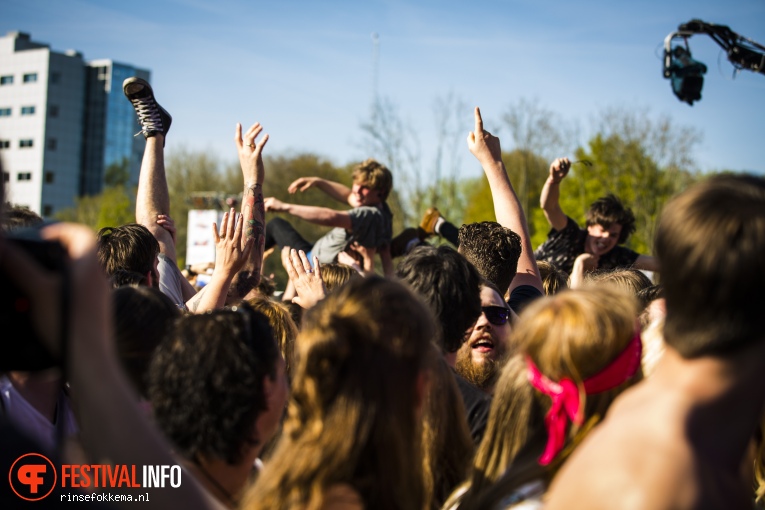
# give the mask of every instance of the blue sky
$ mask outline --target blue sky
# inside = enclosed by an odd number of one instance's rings
[[[667,115],[678,125],[697,127],[705,137],[695,152],[701,170],[728,168],[765,173],[760,147],[765,129],[765,76],[745,71],[732,81],[732,68],[709,37],[695,35],[690,41],[693,57],[708,65],[702,100],[691,107],[678,101],[661,75],[660,47],[666,35],[691,18],[727,25],[740,34],[765,45],[765,0],[597,1],[575,2],[537,0],[457,2],[451,0],[408,2],[392,0],[348,1],[133,0],[125,2],[86,0],[3,0],[0,31],[22,30],[59,51],[71,48],[81,51],[86,59],[108,58],[150,69],[157,98],[175,118],[167,146],[210,150],[226,161],[233,160],[233,129],[236,122],[261,121],[272,136],[267,151],[272,154],[310,150],[342,165],[365,157],[359,125],[368,117],[373,92],[372,33],[379,33],[378,92],[390,98],[419,137],[426,165],[435,145],[433,100],[451,93],[466,104],[461,144],[472,125],[472,105],[481,106],[487,124],[502,133],[500,116],[520,98],[535,100],[567,121],[579,121],[583,143],[591,133],[589,120],[605,107],[649,108],[653,115]],[[477,175],[463,144],[463,175]]]

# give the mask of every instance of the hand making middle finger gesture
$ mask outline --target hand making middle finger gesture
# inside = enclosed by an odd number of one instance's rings
[[[474,113],[475,117],[475,130],[469,133],[467,140],[469,149],[482,165],[501,161],[501,148],[499,139],[484,129],[480,110],[477,106]]]

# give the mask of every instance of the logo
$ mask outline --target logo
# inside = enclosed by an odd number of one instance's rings
[[[9,479],[11,487],[15,494],[21,498],[28,501],[36,501],[41,500],[50,495],[56,485],[57,475],[55,467],[51,461],[45,456],[35,453],[30,453],[21,456],[12,464],[9,474]]]

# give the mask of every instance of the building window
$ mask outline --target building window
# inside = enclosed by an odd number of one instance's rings
[[[14,76],[12,75],[3,75],[5,76],[0,76],[0,86],[5,85],[9,85],[13,84]]]
[[[60,83],[61,79],[61,73],[59,72],[52,72],[49,77],[51,85],[52,84],[56,84]]]
[[[33,115],[35,112],[35,106],[25,106],[21,108],[21,114],[22,116],[29,115]]]
[[[48,217],[46,216],[51,216],[53,213],[53,207],[50,205],[44,205],[43,208],[42,215]]]
[[[58,105],[50,105],[48,109],[48,111],[49,117],[53,118],[57,118],[59,115],[59,109]]]
[[[37,77],[38,77],[37,73],[28,73],[23,75],[23,82],[26,83],[32,83],[37,82]]]
[[[20,181],[31,181],[32,173],[30,172],[19,172],[17,175],[17,180]]]
[[[57,139],[53,138],[49,138],[51,139],[48,139],[47,146],[48,150],[53,151],[57,150]]]
[[[46,184],[50,184],[54,183],[54,172],[50,171],[46,171],[45,174],[45,182]]]
[[[33,139],[23,139],[19,141],[19,147],[22,148],[29,148],[33,147]]]
[[[0,117],[4,117],[11,116],[11,108],[0,108]]]
[[[0,140],[0,150],[5,149],[9,149],[10,147],[10,140]]]

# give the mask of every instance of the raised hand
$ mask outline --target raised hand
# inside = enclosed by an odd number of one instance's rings
[[[553,183],[559,183],[562,179],[566,177],[571,167],[571,163],[569,159],[564,157],[565,158],[558,158],[553,161],[550,166],[549,173],[550,171],[550,178]]]
[[[292,301],[303,308],[307,309],[312,307],[326,296],[327,292],[322,278],[321,269],[317,258],[314,256],[314,263],[315,271],[303,250],[298,251],[291,249],[286,267],[290,278],[294,284],[297,295]]]
[[[254,238],[247,239],[243,232],[243,215],[237,215],[233,208],[228,212],[224,213],[220,229],[218,229],[217,224],[213,222],[213,232],[216,245],[216,258],[215,271],[222,271],[224,275],[230,278],[241,269],[247,261],[254,244]]]
[[[265,171],[262,156],[262,152],[270,136],[266,133],[256,144],[256,140],[263,130],[263,128],[260,123],[256,122],[242,135],[242,125],[237,122],[234,139],[238,150],[239,159],[243,175],[245,184],[263,184]]]
[[[169,215],[159,214],[157,217],[157,224],[163,228],[170,233],[174,246],[176,243],[176,228],[173,220]]]
[[[474,131],[469,133],[467,140],[468,146],[470,151],[479,161],[483,165],[492,163],[501,162],[501,151],[500,140],[484,129],[480,110],[477,106],[475,109],[475,127]]]

